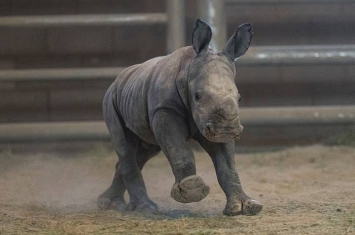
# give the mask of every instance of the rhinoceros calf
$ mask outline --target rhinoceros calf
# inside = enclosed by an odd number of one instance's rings
[[[215,52],[208,46],[212,36],[212,31],[208,24],[198,19],[194,28],[192,38],[192,46],[180,48],[171,54],[166,56],[154,58],[141,64],[131,66],[123,71],[109,88],[103,102],[103,111],[105,121],[110,133],[114,147],[119,157],[114,178],[111,185],[98,199],[98,206],[103,209],[128,210],[142,212],[154,212],[158,210],[157,205],[148,197],[141,171],[146,162],[162,150],[168,159],[175,177],[175,183],[172,187],[171,195],[176,201],[184,203],[200,201],[208,195],[210,189],[197,174],[193,152],[185,141],[191,138],[197,141],[209,154],[215,167],[219,183],[226,195],[227,203],[223,213],[227,215],[255,215],[262,209],[262,205],[245,194],[243,190],[235,167],[234,152],[234,140],[238,138],[243,129],[239,119],[239,106],[240,96],[234,80],[236,73],[234,61],[248,50],[252,37],[252,26],[248,23],[241,25],[221,52]],[[124,195],[127,188],[131,201],[126,205]]]

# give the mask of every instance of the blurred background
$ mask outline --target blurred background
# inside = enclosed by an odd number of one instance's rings
[[[254,27],[254,35],[251,48],[245,56],[236,62],[237,70],[237,86],[242,97],[241,108],[242,124],[246,127],[239,145],[288,145],[316,143],[352,132],[355,119],[355,2],[351,0],[159,0],[152,1],[144,0],[131,1],[112,0],[0,0],[0,143],[89,140],[109,141],[109,137],[102,119],[101,105],[104,94],[119,72],[125,67],[145,61],[153,57],[165,55],[182,46],[190,45],[195,20],[200,17],[212,26],[214,35],[211,45],[215,50],[220,50],[240,24],[250,21]]]

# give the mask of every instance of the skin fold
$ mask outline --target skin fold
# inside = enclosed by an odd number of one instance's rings
[[[110,133],[114,147],[119,157],[114,178],[111,185],[98,199],[98,206],[103,209],[112,208],[121,211],[127,210],[148,213],[155,213],[158,209],[157,205],[148,197],[141,171],[145,163],[161,151],[166,155],[175,177],[175,183],[172,188],[171,195],[175,200],[184,203],[200,201],[208,195],[210,189],[197,174],[193,152],[187,144],[187,140],[191,138],[199,142],[210,156],[215,167],[219,183],[226,195],[227,203],[223,213],[227,215],[254,215],[261,211],[263,205],[244,194],[235,166],[234,153],[234,140],[239,138],[243,128],[239,120],[239,103],[240,97],[235,81],[236,72],[234,61],[248,50],[252,37],[252,27],[250,23],[240,25],[221,52],[215,52],[208,46],[212,36],[211,28],[204,22],[198,19],[192,37],[192,46],[184,47],[166,56],[154,58],[141,64],[131,66],[123,71],[109,88],[103,102],[103,111],[105,121]],[[123,196],[127,189],[130,200],[127,205]]]

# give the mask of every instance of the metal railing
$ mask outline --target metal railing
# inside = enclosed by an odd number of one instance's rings
[[[0,17],[0,27],[4,28],[43,27],[61,27],[84,26],[98,26],[137,25],[148,25],[167,24],[167,51],[171,52],[185,45],[185,28],[184,1],[178,0],[167,0],[167,13],[147,13],[125,14],[87,14],[75,15],[27,16],[14,16]]]
[[[225,0],[225,3],[228,4],[234,4],[232,5],[239,4],[315,4],[334,3],[344,3],[348,2],[352,4],[353,0]]]
[[[105,25],[127,25],[140,24],[144,25],[163,24],[168,24],[167,47],[170,52],[184,45],[185,36],[184,21],[184,9],[182,0],[167,0],[167,13],[89,15],[5,17],[0,17],[0,27],[55,27]],[[293,46],[251,47],[247,55],[240,59],[237,63],[244,66],[282,65],[351,64],[355,64],[355,45],[335,45],[333,46]],[[339,106],[319,107],[251,108],[245,108],[240,111],[243,125],[290,125],[313,124],[332,124],[355,125],[355,106]],[[0,124],[0,142],[48,141],[59,140],[109,140],[107,129],[103,122],[63,122],[61,123],[22,123]],[[37,69],[15,70],[0,70],[0,81],[12,82],[25,81],[79,80],[96,79],[114,79],[123,68],[79,68],[77,69]],[[225,23],[221,20],[216,22],[214,15],[221,15],[219,11],[223,11],[223,4],[271,4],[278,3],[287,4],[333,2],[352,2],[348,0],[224,0],[200,0],[200,4],[210,3],[214,10],[199,12],[218,32],[220,36],[212,43],[218,50],[225,41]]]
[[[0,70],[0,82],[30,82],[37,81],[35,82],[44,81],[52,81],[56,80],[65,81],[90,80],[100,80],[104,79],[112,80],[124,69],[123,67],[109,68],[110,67],[104,68],[84,68],[50,69],[32,69],[10,70]]]
[[[324,64],[351,64],[355,63],[355,45],[317,45],[313,46],[305,45],[300,46],[269,46],[251,47],[247,54],[240,59],[237,63],[245,65],[272,65],[310,65],[315,64],[319,65]]]
[[[0,27],[53,27],[66,26],[64,27],[73,26],[100,26],[104,25],[108,26],[121,25],[144,25],[167,24],[167,14],[163,13],[141,13],[139,14],[110,14],[70,15],[39,16],[16,16],[0,17]]]
[[[162,24],[168,24],[167,47],[168,53],[184,45],[185,36],[184,15],[184,1],[178,0],[167,0],[167,13],[116,14],[82,15],[42,16],[22,16],[0,17],[0,27],[58,27],[94,25],[124,25],[141,24],[145,25]],[[329,46],[275,46],[251,47],[248,53],[236,63],[247,66],[274,65],[329,64],[351,64],[355,62],[355,45],[333,45]],[[0,70],[0,81],[34,81],[104,79],[114,79],[123,68],[79,68],[77,69],[52,69],[18,70]],[[321,0],[231,0],[199,0],[198,3],[200,16],[206,19],[217,32],[213,38],[211,45],[217,50],[222,48],[226,40],[225,34],[226,23],[224,17],[215,17],[218,16],[224,16],[223,7],[226,4],[239,4],[244,2],[251,3],[263,3],[267,2],[274,3],[293,3],[302,2],[311,3],[316,2],[320,4]],[[331,2],[349,2],[345,0],[324,0]]]
[[[277,107],[269,108],[241,108],[240,113],[241,117],[241,121],[244,126],[272,126],[314,124],[312,125],[329,125],[333,124],[350,125],[355,125],[355,106],[325,106],[321,107],[285,107],[281,108]],[[103,121],[95,121],[85,122],[82,121],[78,122],[59,122],[37,123],[20,123],[0,124],[0,143],[29,142],[58,141],[107,141],[110,139],[108,131]]]

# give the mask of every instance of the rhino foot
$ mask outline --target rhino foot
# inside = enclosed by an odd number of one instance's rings
[[[97,202],[98,207],[103,210],[111,209],[119,211],[125,211],[126,205],[124,199],[118,197],[114,198],[113,199],[108,196],[104,194],[103,194],[98,197]]]
[[[153,202],[150,200],[137,204],[134,203],[130,203],[126,206],[126,210],[129,211],[141,213],[146,214],[156,214],[159,210],[158,205]]]
[[[100,209],[105,210],[109,209],[111,204],[111,199],[109,198],[103,197],[99,197],[97,200],[97,205]]]
[[[172,188],[171,193],[171,197],[173,198],[177,201],[183,203],[197,202],[202,200],[203,199],[208,195],[210,190],[209,186],[206,185],[201,177],[196,175],[192,175],[185,178],[181,181],[179,183],[175,183]]]
[[[112,200],[110,208],[111,209],[122,212],[126,210],[126,204],[124,200],[120,198],[116,198]]]
[[[248,199],[244,201],[240,201],[236,203],[227,203],[226,207],[222,213],[229,216],[244,215],[250,216],[258,214],[262,209],[262,207],[263,207],[261,203],[253,199]]]

